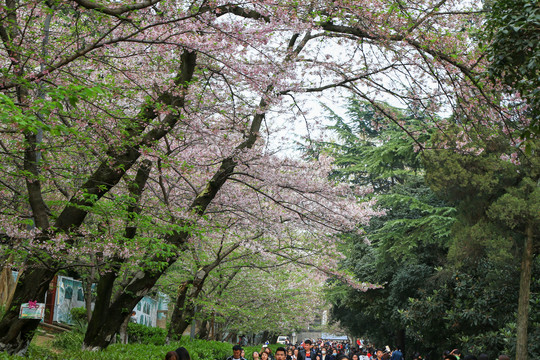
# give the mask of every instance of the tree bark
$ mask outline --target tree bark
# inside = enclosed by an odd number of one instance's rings
[[[197,337],[198,338],[202,340],[208,340],[208,333],[209,335],[208,326],[208,320],[204,319],[201,323]]]
[[[130,315],[126,317],[124,321],[120,327],[119,332],[120,343],[123,344],[128,344],[129,340],[128,335],[127,328],[131,318],[131,313]]]
[[[98,281],[97,290],[97,295],[91,319],[88,325],[83,343],[83,348],[88,348],[91,342],[90,340],[98,336],[103,327],[110,317],[109,315],[111,312],[110,305],[114,283],[117,277],[116,273],[113,271],[109,271],[102,275]],[[132,307],[129,313],[131,316]]]
[[[265,330],[262,335],[262,341],[263,343],[270,340],[270,334],[268,330]]]
[[[208,340],[212,340],[216,341],[218,339],[217,334],[215,320],[215,312],[212,312],[211,316],[210,327],[209,333]]]
[[[179,288],[174,308],[171,318],[168,334],[166,340],[166,344],[173,340],[180,338],[185,330],[189,326],[190,322],[187,318],[187,314],[191,309],[185,308],[186,304],[186,299],[188,296],[188,292],[192,282],[190,281],[184,281],[179,287]]]
[[[6,352],[12,355],[24,355],[40,322],[40,319],[19,319],[19,311],[20,305],[29,301],[29,300],[42,302],[49,287],[49,283],[54,277],[56,270],[42,267],[34,267],[25,271],[22,275],[17,286],[11,303],[0,323],[0,351]]]
[[[277,341],[277,339],[279,335],[276,333],[272,333],[269,340],[271,344],[275,344]]]
[[[194,279],[186,282],[182,283],[179,289],[177,300],[173,311],[166,341],[168,343],[172,340],[181,338],[182,334],[190,325],[195,315],[195,302],[203,288],[206,279],[210,271],[216,267],[220,263],[222,258],[218,257],[212,264],[206,266],[197,272]]]
[[[154,268],[138,271],[131,279],[129,283],[107,308],[105,300],[101,300],[103,309],[96,312],[96,307],[93,314],[91,322],[95,322],[88,329],[83,342],[83,349],[94,351],[105,349],[111,342],[114,335],[118,332],[121,325],[126,316],[130,316],[133,309],[137,304],[153,287],[160,277],[166,270],[170,266],[177,260],[177,256],[165,258],[157,254],[148,261],[153,264],[160,263],[164,265],[158,269]],[[187,240],[189,234],[185,232],[181,233],[174,233],[168,236],[166,241],[179,247]],[[110,272],[111,278],[117,276]],[[102,286],[112,286],[110,281],[107,285]]]
[[[0,307],[8,308],[11,302],[12,298],[14,294],[17,281],[13,279],[11,266],[4,265],[0,273]],[[11,254],[3,264],[10,264],[13,258]],[[17,279],[22,275],[22,269],[20,269],[18,274]]]
[[[83,279],[83,284],[85,303],[87,318],[87,320],[88,324],[91,320],[92,314],[92,286],[96,278],[96,268],[91,266],[90,273],[86,279]],[[92,258],[96,258],[93,255]]]
[[[516,353],[516,360],[528,360],[528,354],[527,344],[528,340],[528,324],[529,312],[530,290],[532,269],[533,253],[533,227],[529,224],[526,229],[526,242],[523,251],[521,266],[520,281],[520,286],[518,304],[517,334]]]
[[[119,329],[125,319],[131,316],[132,310],[137,304],[152,288],[163,272],[159,271],[153,273],[140,271],[134,277],[135,280],[131,282],[119,296],[110,304],[107,311],[100,312],[99,317],[95,312],[92,317],[94,323],[90,332],[90,325],[83,342],[83,350],[97,351],[104,349],[111,343],[115,334],[119,332]]]

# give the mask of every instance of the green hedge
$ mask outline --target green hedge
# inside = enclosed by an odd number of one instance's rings
[[[183,337],[181,341],[172,343],[167,346],[163,345],[145,344],[113,344],[103,351],[97,352],[89,352],[80,350],[82,339],[81,334],[74,333],[70,333],[60,334],[53,344],[54,349],[49,349],[43,348],[33,345],[30,346],[27,359],[36,360],[135,360],[143,359],[146,360],[163,360],[167,352],[175,349],[181,346],[185,347],[189,352],[192,360],[223,360],[232,354],[232,344],[214,341],[196,340],[192,340],[188,337]],[[20,360],[22,357],[10,356],[0,352],[0,360]],[[63,346],[58,348],[56,343]]]
[[[145,325],[134,323],[129,323],[127,329],[128,338],[130,343],[135,343],[151,345],[165,345],[165,339],[167,334],[167,330],[161,328],[153,327],[149,327]]]

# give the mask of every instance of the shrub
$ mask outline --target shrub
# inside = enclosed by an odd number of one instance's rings
[[[153,327],[149,327],[141,324],[133,323],[129,323],[127,329],[128,338],[130,343],[150,344],[155,345],[164,345],[167,333],[168,332],[164,329]]]
[[[77,325],[81,327],[83,327],[88,321],[87,315],[86,308],[82,307],[77,307],[79,308],[72,308],[70,311],[72,321]]]
[[[114,344],[109,346],[106,350],[97,352],[92,352],[77,350],[67,351],[62,353],[60,358],[63,360],[131,360],[135,359],[154,360],[162,360],[167,352],[175,349],[181,346],[185,347],[188,351],[192,360],[209,360],[222,359],[231,354],[231,344],[212,341],[189,340],[189,337],[183,337],[181,342],[176,342],[166,346],[149,345],[139,344]]]
[[[27,358],[33,360],[64,360],[64,358],[55,353],[48,349],[34,345],[35,344],[30,344],[26,357]],[[8,355],[4,352],[0,352],[0,360],[21,360],[21,357],[17,355]]]
[[[82,344],[84,337],[84,333],[76,331],[70,331],[68,332],[64,332],[56,335],[53,342],[53,347],[63,350],[81,350]]]
[[[56,335],[56,340],[52,343],[56,350],[52,350],[42,347],[31,345],[26,359],[33,360],[132,360],[136,359],[153,360],[162,360],[167,352],[182,346],[186,348],[191,356],[191,360],[221,360],[225,359],[232,354],[232,344],[217,341],[191,340],[189,337],[183,336],[180,342],[175,342],[168,345],[138,344],[114,344],[102,351],[93,352],[81,350],[83,335],[75,332],[68,332]],[[10,356],[0,351],[0,360],[17,360],[22,359],[18,356]],[[154,328],[147,328],[140,331],[147,333],[147,329],[156,329]],[[164,330],[158,329],[162,331],[164,337]]]

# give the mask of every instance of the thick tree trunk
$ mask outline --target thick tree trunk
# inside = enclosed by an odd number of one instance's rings
[[[82,348],[84,350],[96,351],[103,350],[113,342],[115,334],[119,332],[120,328],[126,317],[131,316],[131,308],[128,312],[125,308],[111,307],[109,315],[105,321],[101,322],[102,326],[97,329],[95,329],[91,332],[86,332]],[[95,315],[91,318],[94,319]]]
[[[262,335],[262,341],[263,343],[270,340],[270,335],[269,331],[265,330]]]
[[[133,276],[130,282],[118,296],[109,304],[110,299],[112,295],[112,288],[116,276],[114,272],[109,272],[105,274],[98,284],[98,298],[96,302],[93,314],[83,341],[83,349],[93,351],[105,349],[111,342],[115,334],[119,332],[119,328],[126,317],[130,317],[133,310],[137,304],[153,287],[163,273],[170,265],[176,261],[177,257],[169,257],[166,262],[159,254],[148,260],[152,263],[164,263],[163,267],[156,271],[156,269],[148,269],[145,271],[140,271]],[[188,233],[175,233],[169,237],[167,242],[179,246],[187,239]]]
[[[207,320],[203,320],[201,323],[198,334],[197,333],[197,338],[207,340],[209,331],[208,330],[208,322]]]
[[[269,340],[271,344],[275,344],[277,341],[277,337],[278,339],[279,334],[275,333],[270,335],[270,339]]]
[[[34,301],[43,302],[50,283],[57,271],[46,268],[36,267],[27,269],[21,276],[13,296],[12,304],[6,311],[0,323],[0,351],[6,352],[12,355],[24,355],[40,322],[40,319],[19,319],[20,304],[26,303],[29,301]]]
[[[233,332],[232,332],[228,334],[226,338],[226,341],[229,342],[237,343],[238,339],[238,337],[237,333]]]
[[[208,275],[208,272],[204,271],[198,273],[199,275],[203,273],[202,277],[196,277],[194,281],[186,281],[179,286],[178,295],[171,318],[171,322],[167,336],[167,342],[180,338],[184,332],[191,324],[195,315],[195,301],[199,296],[204,284],[204,281]]]
[[[188,316],[194,309],[193,305],[189,306],[192,302],[188,300],[186,305],[186,299],[187,299],[189,290],[192,286],[191,281],[184,281],[179,287],[177,298],[171,318],[169,329],[166,341],[166,343],[180,338],[191,322],[192,315]]]
[[[215,323],[215,334],[213,340],[220,341],[225,341],[225,335],[223,334],[223,330],[222,326],[218,323]]]
[[[520,280],[520,286],[518,304],[517,334],[516,355],[516,360],[527,360],[528,356],[527,341],[528,343],[528,322],[529,312],[530,290],[533,255],[533,230],[531,225],[528,225],[526,231],[526,241],[522,257]]]
[[[94,309],[86,331],[84,340],[83,347],[87,348],[90,343],[98,336],[102,328],[109,318],[111,309],[109,307],[113,291],[114,282],[118,276],[113,272],[107,272],[101,276],[97,286],[97,296],[94,305]],[[131,316],[131,308],[129,313]],[[105,342],[104,338],[101,342]]]
[[[213,312],[211,316],[210,327],[210,333],[208,339],[209,340],[217,340],[216,328],[215,319],[215,313]]]
[[[134,276],[133,280],[115,300],[111,303],[109,307],[98,312],[94,312],[83,342],[83,349],[93,351],[105,349],[111,342],[115,334],[119,332],[120,327],[125,319],[131,316],[132,310],[137,304],[153,287],[163,272],[163,271],[157,272],[140,272]]]

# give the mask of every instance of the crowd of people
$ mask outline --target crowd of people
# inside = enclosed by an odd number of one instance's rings
[[[348,342],[325,342],[321,340],[314,342],[308,339],[298,346],[289,344],[284,347],[279,347],[273,355],[271,348],[264,344],[260,352],[252,352],[250,360],[376,360],[404,360],[403,355],[399,349],[394,349],[392,352],[389,348],[373,350],[361,347],[357,348],[351,347]],[[245,354],[240,345],[233,346],[233,355],[228,360],[246,360]],[[238,352],[238,356],[234,355],[234,351]]]
[[[309,339],[298,345],[287,344],[283,347],[278,348],[273,355],[271,348],[266,345],[263,346],[260,352],[256,351],[246,357],[245,353],[240,345],[233,346],[233,355],[226,360],[338,360],[405,360],[405,356],[399,347],[391,348],[388,346],[381,348],[376,348],[371,345],[367,345],[359,342],[353,347],[348,341],[340,342],[336,342],[324,341],[320,339],[316,341],[311,341]],[[502,354],[495,359],[491,359],[485,354],[473,355],[475,354],[463,354],[459,349],[453,349],[433,358],[427,358],[419,353],[415,353],[407,357],[407,360],[510,360],[510,356]]]
[[[245,350],[238,344],[233,346],[233,355],[226,360],[340,360],[405,360],[404,356],[400,348],[396,348],[392,349],[388,346],[377,349],[371,346],[365,346],[359,343],[357,347],[351,347],[348,342],[325,342],[321,340],[313,342],[309,339],[298,345],[299,346],[288,344],[283,347],[278,347],[274,354],[269,346],[263,345],[261,351],[255,351],[246,358]],[[472,354],[464,354],[458,349],[443,352],[442,358],[432,360],[510,360],[509,356],[502,354],[496,359],[489,359],[486,354],[480,354],[476,356]],[[188,352],[185,348],[181,347],[174,351],[168,352],[164,360],[191,360]],[[412,356],[412,360],[431,360],[424,358],[421,354],[417,353]]]

